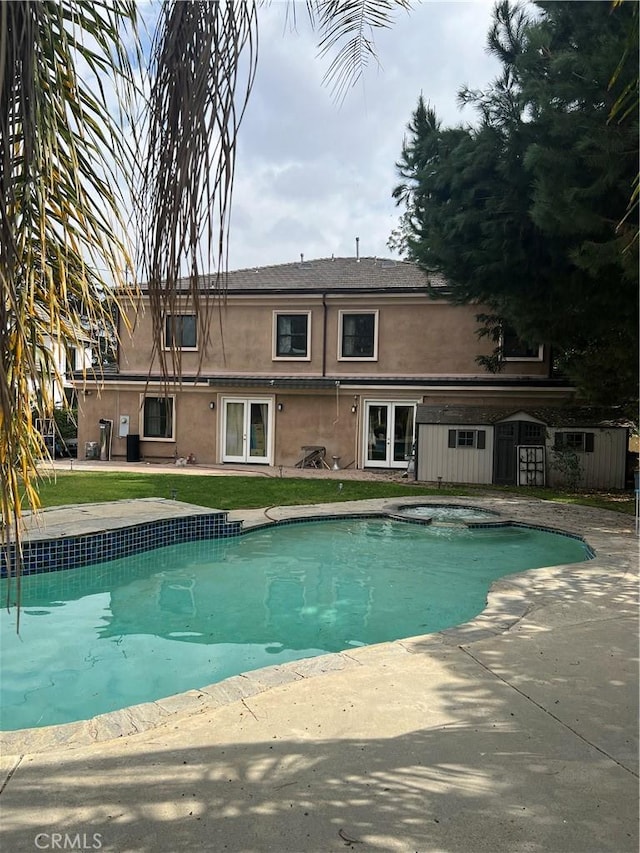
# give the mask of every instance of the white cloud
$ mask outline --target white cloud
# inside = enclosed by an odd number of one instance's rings
[[[230,268],[298,261],[301,252],[306,258],[355,255],[355,237],[359,235],[361,255],[390,255],[385,243],[399,216],[390,194],[398,179],[394,165],[400,153],[404,133],[421,91],[445,125],[473,121],[473,115],[459,112],[456,94],[465,83],[475,88],[485,86],[499,72],[497,61],[487,55],[485,48],[493,4],[487,0],[452,0],[422,3],[409,14],[400,13],[393,28],[376,34],[376,46],[381,68],[372,64],[341,107],[336,106],[321,82],[326,65],[318,59],[313,36],[301,19],[299,33],[284,32],[284,6],[275,3],[261,11],[259,71],[240,134],[230,240]]]

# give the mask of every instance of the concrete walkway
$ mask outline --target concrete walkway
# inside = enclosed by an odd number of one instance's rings
[[[343,850],[436,853],[629,853],[638,849],[638,733],[637,544],[632,517],[585,508],[506,498],[445,500],[449,503],[474,504],[501,512],[501,516],[582,534],[598,554],[591,562],[509,576],[493,585],[486,611],[471,623],[437,634],[373,646],[250,673],[204,689],[82,723],[3,735],[2,849],[14,853],[44,849],[99,849],[116,853],[176,853],[180,851],[230,851],[234,853],[330,853]],[[294,515],[383,510],[395,502],[386,500],[297,508],[283,507],[229,514],[244,518],[248,526]],[[45,521],[72,533],[73,511],[58,510],[45,513]],[[150,502],[123,502],[154,513]],[[133,522],[130,506],[122,508],[122,517]]]

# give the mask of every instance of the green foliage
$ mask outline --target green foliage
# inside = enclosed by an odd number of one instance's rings
[[[633,4],[622,3],[615,11],[607,3],[539,3],[535,17],[506,1],[497,5],[488,47],[502,62],[503,72],[487,91],[462,90],[460,99],[477,110],[479,126],[444,128],[420,97],[397,168],[403,181],[393,194],[406,209],[393,240],[426,271],[441,271],[450,283],[450,299],[460,302],[478,302],[486,307],[483,332],[496,341],[495,358],[486,360],[488,369],[500,369],[499,328],[506,321],[524,342],[551,345],[557,369],[575,382],[590,403],[634,406],[638,391],[638,312],[637,209],[629,210],[629,197],[638,171],[638,110],[614,111],[621,96],[635,86],[637,100],[638,37]]]
[[[556,448],[552,450],[550,464],[551,468],[559,473],[562,478],[564,484],[569,490],[574,491],[578,489],[583,473],[583,468],[577,453],[571,448]]]
[[[77,409],[59,408],[55,408],[53,412],[56,428],[56,433],[61,439],[75,438],[77,434]]]

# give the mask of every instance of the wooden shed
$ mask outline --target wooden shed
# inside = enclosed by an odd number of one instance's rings
[[[614,413],[583,407],[536,408],[513,410],[495,407],[419,405],[416,414],[416,446],[415,475],[417,480],[431,482],[543,486],[574,485],[581,488],[606,489],[624,489],[629,422]]]

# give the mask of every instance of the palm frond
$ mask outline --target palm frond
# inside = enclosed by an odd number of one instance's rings
[[[123,23],[136,20],[133,2],[55,2],[51,0],[36,3],[13,0],[0,6],[0,286],[3,292],[0,307],[0,505],[2,512],[2,544],[14,540],[19,554],[22,505],[37,508],[38,463],[46,451],[34,421],[52,416],[52,384],[61,378],[52,355],[52,344],[60,340],[67,346],[80,345],[85,326],[109,321],[104,312],[105,293],[122,282],[125,270],[132,264],[123,237],[125,230],[116,174],[126,174],[130,168],[120,132],[114,125],[104,91],[82,84],[79,68],[87,75],[104,75],[106,70],[123,79],[132,79],[120,38]],[[20,565],[8,568],[19,575]]]
[[[175,313],[188,300],[199,319],[200,358],[206,351],[209,299],[199,293],[199,277],[214,268],[212,293],[217,292],[228,259],[228,227],[235,166],[236,138],[255,76],[257,56],[257,13],[255,3],[174,2],[165,4],[152,50],[151,87],[144,133],[141,137],[143,170],[138,214],[142,245],[139,268],[149,290],[156,353],[164,375],[168,375],[162,338],[163,315]],[[180,376],[180,354],[172,347],[172,375]]]
[[[343,101],[349,89],[357,83],[370,60],[376,60],[374,31],[391,26],[394,12],[398,9],[411,10],[411,0],[309,0],[307,6],[312,24],[319,32],[319,53],[322,58],[329,56],[336,50],[322,81],[329,87],[332,95],[339,104]]]

